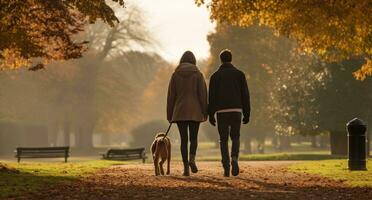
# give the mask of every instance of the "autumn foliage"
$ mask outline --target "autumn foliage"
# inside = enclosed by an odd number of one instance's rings
[[[309,1],[296,0],[287,1],[275,0],[212,0],[209,5],[211,12],[211,19],[234,25],[245,26],[249,26],[255,23],[273,28],[278,35],[282,35],[296,40],[299,45],[299,50],[308,53],[315,53],[322,58],[328,61],[338,61],[348,59],[355,57],[364,57],[366,61],[363,67],[354,73],[356,78],[362,80],[368,76],[372,76],[372,39],[372,4],[370,0],[360,0],[356,1],[350,0],[343,1],[329,0],[307,0]],[[196,0],[196,3],[201,4],[205,2],[202,0]]]
[[[33,70],[40,69],[51,60],[64,60],[81,57],[86,41],[75,41],[72,37],[83,30],[82,26],[88,22],[93,23],[99,19],[112,26],[118,21],[114,12],[104,0],[81,0],[77,1],[73,0],[14,0],[10,1],[6,0],[0,0],[0,70],[34,66],[29,69]],[[112,0],[123,6],[124,0]]]

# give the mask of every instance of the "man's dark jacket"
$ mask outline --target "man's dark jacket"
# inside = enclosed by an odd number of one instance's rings
[[[225,109],[241,108],[243,113],[244,118],[249,120],[250,114],[250,99],[248,87],[245,75],[244,73],[236,68],[230,63],[223,63],[215,73],[211,76],[209,86],[209,104],[208,108],[209,116],[213,117],[216,112],[220,110]]]

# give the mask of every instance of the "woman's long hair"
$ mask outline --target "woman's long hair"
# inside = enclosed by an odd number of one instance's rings
[[[196,59],[194,55],[191,51],[185,51],[180,60],[180,64],[183,63],[190,63],[194,65],[196,65]]]

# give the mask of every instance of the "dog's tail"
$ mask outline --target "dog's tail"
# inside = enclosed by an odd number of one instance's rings
[[[161,133],[157,133],[155,137],[155,138],[162,137],[166,137],[166,133],[160,132]]]
[[[166,148],[166,141],[163,136],[160,136],[160,137],[156,139],[154,145],[152,146],[153,150],[152,148],[153,157],[159,150]]]

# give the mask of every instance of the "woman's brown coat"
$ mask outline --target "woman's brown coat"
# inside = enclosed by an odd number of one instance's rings
[[[175,70],[171,78],[168,89],[167,106],[167,118],[169,122],[188,121],[192,121],[201,122],[206,121],[207,117],[207,89],[205,81],[203,75],[195,65],[188,63],[181,63]]]

